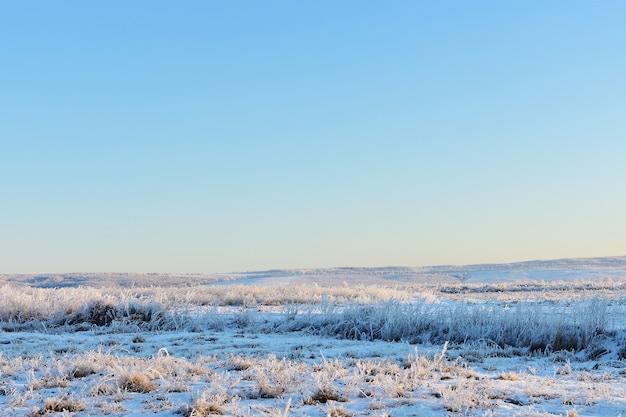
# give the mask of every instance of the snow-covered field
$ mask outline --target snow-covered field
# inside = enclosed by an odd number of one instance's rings
[[[613,416],[626,415],[626,257],[532,262],[516,264],[418,268],[344,268],[317,270],[283,270],[212,275],[116,274],[2,275],[0,281],[0,416],[94,416],[109,415],[206,416],[212,414],[247,416]]]

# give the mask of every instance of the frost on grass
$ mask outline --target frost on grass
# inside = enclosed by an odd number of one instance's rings
[[[186,405],[180,408],[177,412],[184,417],[206,417],[210,415],[224,415],[226,412],[224,405],[227,401],[227,399],[219,395],[204,392],[199,396],[192,399],[192,403],[190,405]]]
[[[29,416],[34,416],[45,415],[51,413],[73,413],[86,410],[86,404],[84,400],[75,398],[71,396],[65,395],[57,398],[47,398],[44,403],[43,407],[39,408],[36,408],[29,413]]]
[[[388,416],[412,413],[425,416],[460,415],[615,415],[626,407],[622,394],[626,388],[626,347],[623,320],[626,301],[614,293],[588,290],[586,299],[563,288],[547,293],[544,299],[515,298],[519,291],[507,293],[502,285],[490,289],[481,287],[460,296],[449,287],[344,288],[297,287],[244,287],[112,289],[97,291],[88,288],[20,289],[6,285],[0,296],[0,389],[0,408],[13,416],[60,415],[171,415],[175,412],[185,416],[230,415]],[[218,301],[211,292],[229,297]]]
[[[308,415],[363,415],[374,410],[391,415],[404,413],[403,407],[419,411],[418,415],[490,415],[511,415],[523,409],[561,409],[561,415],[574,407],[593,410],[594,404],[615,401],[616,393],[625,388],[623,368],[581,371],[585,363],[556,362],[554,357],[527,357],[510,364],[515,370],[502,366],[492,366],[505,358],[487,357],[477,368],[464,362],[454,347],[443,346],[422,355],[413,346],[397,343],[387,343],[388,352],[413,348],[413,352],[398,360],[381,357],[350,358],[341,353],[371,342],[348,342],[330,357],[322,354],[315,359],[288,360],[269,353],[290,340],[269,335],[250,335],[251,339],[267,345],[267,349],[252,354],[226,355],[231,346],[238,341],[236,332],[229,336],[223,335],[224,348],[219,355],[200,355],[191,360],[165,353],[147,357],[119,355],[119,351],[104,353],[95,351],[59,356],[41,356],[24,363],[22,358],[3,359],[2,370],[13,370],[10,381],[14,389],[0,399],[1,405],[10,408],[15,416],[68,412],[72,413],[87,409],[91,415],[105,415],[109,413],[170,415],[175,411],[184,416],[231,415],[265,415],[269,411],[281,413],[289,401],[289,413]],[[82,377],[64,380],[61,396],[55,378],[62,378],[75,363],[82,363],[95,356],[100,364],[97,374],[89,373]],[[297,342],[313,347],[317,337],[301,336],[291,341],[294,351],[300,348]],[[146,335],[146,343],[165,342],[164,335]],[[532,362],[537,368],[527,368]]]
[[[99,293],[87,288],[27,289],[4,286],[1,297],[4,302],[0,307],[0,325],[4,331],[34,331],[43,332],[88,331],[105,328],[117,332],[139,332],[184,330],[200,332],[204,329],[224,330],[235,327],[249,332],[278,333],[304,331],[313,334],[365,341],[379,340],[412,343],[469,343],[484,340],[503,349],[512,347],[542,352],[579,351],[590,347],[600,338],[612,337],[609,329],[620,316],[621,302],[604,297],[602,292],[591,298],[548,302],[485,302],[474,300],[451,301],[442,298],[446,293],[437,294],[433,288],[408,287],[392,290],[379,288],[379,297],[348,297],[346,288],[320,290],[317,286],[309,296],[301,286],[292,288],[294,294],[269,287],[252,289],[242,286],[228,287],[231,307],[205,303],[200,295],[206,294],[206,287],[182,293],[175,289],[139,289],[133,293],[126,290],[109,290]],[[372,294],[375,290],[365,287],[351,289],[356,294]],[[247,291],[254,291],[254,303],[248,299]],[[495,294],[501,295],[505,289],[499,286]],[[210,287],[215,292],[223,292],[217,287]],[[267,300],[269,304],[260,304],[260,300]],[[241,293],[237,299],[235,289]]]

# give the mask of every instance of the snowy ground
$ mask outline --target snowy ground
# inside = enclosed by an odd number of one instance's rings
[[[574,415],[617,416],[626,411],[626,377],[623,363],[611,360],[580,360],[574,355],[498,357],[498,353],[481,347],[450,349],[441,357],[443,346],[416,346],[403,343],[363,342],[317,338],[300,334],[279,335],[247,334],[235,331],[220,332],[144,334],[81,334],[45,335],[26,333],[3,335],[2,344],[10,340],[11,346],[2,359],[4,395],[0,399],[6,416],[48,414],[42,410],[49,399],[75,399],[86,407],[76,415],[178,415],[202,398],[215,405],[216,412],[230,415],[368,415],[417,416],[466,415],[524,416]],[[131,375],[146,376],[153,387],[144,391],[143,384],[122,386],[121,380]],[[77,370],[88,369],[89,375],[71,376]]]
[[[321,270],[231,274],[239,285],[175,287],[148,290],[48,288],[38,289],[11,284],[1,287],[0,336],[0,416],[111,416],[206,416],[212,414],[247,416],[612,416],[626,415],[626,326],[625,267],[623,258],[503,266],[438,267],[408,270],[403,268]],[[590,326],[589,338],[570,350],[555,349],[557,338],[537,350],[500,341],[521,339],[523,335],[500,335],[509,321],[531,314],[547,325],[544,331]],[[157,303],[169,313],[167,326],[160,315],[148,316],[108,309],[102,317],[83,313],[96,311],[97,300],[128,306],[131,299],[143,304],[150,306]],[[415,319],[419,315],[429,316],[449,334],[416,336],[408,329],[397,329],[397,340],[385,340],[385,334],[394,334],[390,328]],[[354,312],[361,336],[336,330],[351,319]],[[457,340],[459,330],[444,323],[446,316],[468,328],[466,341]],[[424,283],[425,276],[445,276],[435,284]],[[218,294],[225,302],[213,302],[210,294]]]

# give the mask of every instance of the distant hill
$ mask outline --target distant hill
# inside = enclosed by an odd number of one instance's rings
[[[79,287],[134,287],[229,284],[281,285],[298,284],[337,285],[380,284],[407,285],[421,283],[441,284],[464,283],[491,283],[529,281],[559,281],[626,280],[626,256],[613,257],[584,258],[532,261],[504,264],[483,264],[458,266],[448,265],[421,267],[376,267],[372,268],[352,267],[305,269],[285,269],[218,274],[121,273],[76,273],[54,274],[0,274],[0,284],[11,284],[45,288]]]
[[[123,287],[130,288],[135,287],[201,285],[222,281],[226,282],[232,279],[241,279],[239,275],[231,276],[227,274],[180,274],[158,273],[64,273],[60,274],[0,274],[0,284],[10,284],[25,285],[42,288],[85,287]]]

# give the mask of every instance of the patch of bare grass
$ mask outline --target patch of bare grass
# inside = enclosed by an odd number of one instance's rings
[[[134,372],[132,373],[127,373],[120,376],[118,380],[118,384],[121,389],[125,391],[139,393],[147,393],[151,392],[156,389],[157,385],[153,382],[143,373]]]
[[[79,378],[84,378],[97,373],[96,366],[92,363],[84,361],[76,364],[72,369],[69,374],[70,379]]]
[[[268,356],[265,360],[255,362],[255,368],[250,370],[252,377],[256,382],[258,398],[278,398],[300,384],[307,368],[305,364],[286,360],[286,358],[279,359],[273,354]]]
[[[224,406],[226,399],[218,395],[210,394],[205,392],[199,397],[194,400],[191,405],[186,405],[177,411],[178,414],[182,414],[185,417],[206,417],[212,415],[225,415],[226,413]]]
[[[51,413],[61,413],[86,411],[86,406],[84,400],[75,398],[71,396],[63,396],[55,398],[47,398],[44,403],[43,408],[31,411],[31,416],[45,415]]]
[[[509,381],[517,381],[521,380],[521,378],[519,374],[512,372],[502,372],[504,373],[500,374],[499,379]]]
[[[339,406],[338,406],[332,402],[331,402],[329,403],[328,404],[328,408],[327,417],[352,417],[356,414],[355,413],[350,411],[343,407]]]

